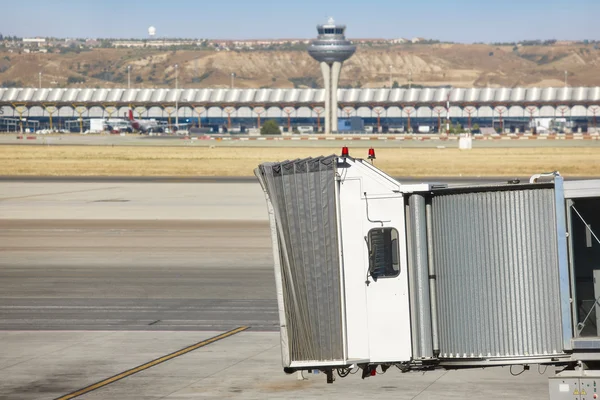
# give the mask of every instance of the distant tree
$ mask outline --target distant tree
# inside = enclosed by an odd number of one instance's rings
[[[450,130],[450,132],[454,134],[458,134],[462,132],[463,132],[462,126],[457,122],[457,123],[452,126]]]
[[[136,75],[135,82],[137,83],[141,83],[143,82],[143,78],[139,75],[137,77]]]
[[[480,128],[479,124],[476,123],[472,125],[472,127],[471,131],[474,132],[479,132]]]
[[[4,40],[4,38],[2,34],[0,32],[0,41]]]
[[[69,76],[67,80],[68,85],[69,84],[74,84],[83,83],[87,80],[85,78],[74,76]]]
[[[392,87],[394,89],[399,88],[400,86],[398,82],[399,81],[394,81]]]
[[[275,120],[269,120],[265,122],[261,128],[261,135],[277,135],[281,133],[279,127],[279,126]]]
[[[3,81],[1,87],[6,88],[14,88],[23,87],[23,85],[21,81],[19,80],[6,80],[8,81]]]

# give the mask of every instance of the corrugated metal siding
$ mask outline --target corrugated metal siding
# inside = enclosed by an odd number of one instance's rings
[[[438,291],[439,331],[441,358],[508,357],[542,356],[562,353],[562,337],[554,195],[553,189],[531,189],[434,196],[432,203],[434,222],[434,246]]]
[[[262,164],[259,169],[275,211],[281,260],[281,271],[285,309],[285,318],[289,340],[289,353],[292,361],[323,361],[343,359],[343,343],[340,276],[335,191],[335,156],[289,162]]]

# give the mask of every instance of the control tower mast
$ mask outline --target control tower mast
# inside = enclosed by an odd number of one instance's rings
[[[308,47],[308,51],[311,56],[320,63],[322,73],[324,78],[325,98],[325,134],[337,132],[338,128],[337,115],[338,117],[338,108],[337,93],[339,78],[343,62],[350,58],[356,50],[356,46],[351,42],[345,38],[346,25],[337,25],[331,17],[326,24],[317,26],[318,36]]]

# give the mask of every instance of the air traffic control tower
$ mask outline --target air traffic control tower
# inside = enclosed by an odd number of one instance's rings
[[[347,26],[341,25],[336,25],[334,20],[331,17],[326,24],[316,26],[318,30],[318,38],[312,42],[308,48],[309,54],[320,63],[322,73],[324,78],[325,98],[325,121],[324,132],[327,134],[338,131],[338,124],[337,120],[338,112],[337,90],[342,64],[354,54],[356,46],[346,39],[344,33]]]

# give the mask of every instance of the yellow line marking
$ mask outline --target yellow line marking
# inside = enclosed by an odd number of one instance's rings
[[[207,345],[249,329],[249,326],[243,326],[232,330],[200,342],[164,356],[151,361],[142,365],[138,366],[91,385],[71,393],[58,398],[55,400],[69,400],[105,386],[144,370],[185,354]]]

